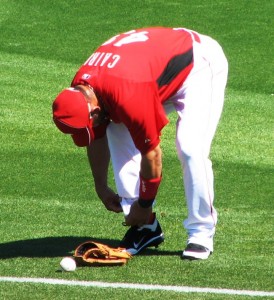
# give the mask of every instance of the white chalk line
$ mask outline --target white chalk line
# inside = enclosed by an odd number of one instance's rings
[[[136,289],[141,290],[152,290],[171,291],[181,293],[200,293],[223,294],[230,295],[253,296],[269,296],[274,297],[274,292],[259,291],[243,290],[223,289],[213,288],[204,288],[196,287],[180,286],[158,285],[139,284],[127,283],[114,283],[94,281],[83,281],[69,280],[46,278],[38,278],[16,277],[0,277],[0,282],[28,283],[32,283],[47,284],[56,285],[79,286],[86,287],[109,288]]]

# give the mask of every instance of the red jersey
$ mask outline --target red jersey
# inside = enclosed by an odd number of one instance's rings
[[[79,69],[72,82],[72,86],[80,84],[88,84],[94,88],[95,93],[112,121],[118,123],[123,122],[128,129],[137,148],[143,154],[155,148],[159,143],[162,128],[168,123],[162,104],[175,93],[185,80],[193,67],[193,44],[192,35],[189,30],[179,28],[175,29],[169,28],[156,27],[135,30],[112,37],[98,48]]]

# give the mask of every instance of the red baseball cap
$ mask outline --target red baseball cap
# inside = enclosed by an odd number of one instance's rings
[[[90,116],[87,102],[84,95],[78,90],[73,88],[67,88],[60,93],[56,98],[52,105],[53,113],[53,120],[60,131],[66,134],[70,134],[72,137],[75,144],[80,147],[88,146],[94,139],[94,131],[92,127],[93,120]]]

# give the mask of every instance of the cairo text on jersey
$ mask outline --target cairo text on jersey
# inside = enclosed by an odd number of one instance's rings
[[[103,67],[101,66],[106,66],[109,68],[113,68],[118,62],[120,60],[120,56],[116,54],[110,53],[100,52],[96,52],[92,54],[84,64],[84,65],[93,66],[98,66]]]

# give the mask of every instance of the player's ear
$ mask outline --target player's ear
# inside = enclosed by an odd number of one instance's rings
[[[100,106],[93,106],[90,112],[90,118],[93,118],[94,115],[98,115],[99,114],[101,110]]]

